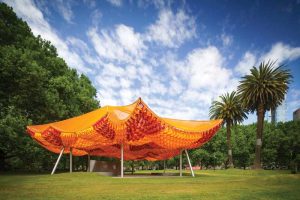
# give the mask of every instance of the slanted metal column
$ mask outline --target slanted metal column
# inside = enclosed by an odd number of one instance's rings
[[[64,147],[62,147],[61,151],[57,160],[51,174],[52,175],[55,173],[57,166],[59,162],[64,151]]]
[[[70,148],[70,173],[72,173],[72,148]]]
[[[182,150],[180,150],[180,177],[182,177]]]
[[[123,160],[124,162],[123,153],[124,155],[123,150],[123,144],[121,144],[121,177],[122,179],[124,175],[123,172],[124,174],[123,169]]]
[[[188,152],[185,148],[185,152],[187,157],[188,162],[191,172],[192,176],[195,177],[194,172],[192,168],[192,167],[188,153]]]
[[[88,163],[87,172],[90,172],[90,154],[88,152]]]

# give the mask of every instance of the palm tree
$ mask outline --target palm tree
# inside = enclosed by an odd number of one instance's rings
[[[257,69],[255,66],[250,70],[250,75],[243,76],[238,87],[238,93],[242,101],[243,106],[252,113],[256,111],[257,115],[257,127],[255,156],[254,167],[256,169],[261,169],[261,152],[264,120],[265,112],[275,108],[282,103],[287,92],[288,88],[288,84],[291,82],[292,76],[288,69],[283,69],[287,66],[283,65],[275,66],[275,62],[269,61],[266,63],[262,62]]]
[[[231,127],[236,124],[241,122],[245,119],[247,119],[247,115],[240,102],[241,102],[235,91],[220,96],[220,101],[213,101],[210,110],[209,114],[211,119],[223,119],[225,124],[226,124],[227,134],[228,159],[228,163],[229,167],[233,167],[232,151],[231,142]]]

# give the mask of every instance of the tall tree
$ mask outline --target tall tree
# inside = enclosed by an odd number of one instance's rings
[[[238,88],[238,93],[242,101],[243,105],[246,109],[252,113],[255,112],[257,113],[257,126],[255,155],[254,166],[255,169],[261,169],[261,153],[263,133],[263,129],[265,112],[275,108],[282,103],[287,92],[288,88],[288,84],[291,82],[292,76],[290,72],[285,65],[280,65],[277,67],[275,67],[275,62],[271,61],[266,62],[268,63],[262,62],[257,69],[255,66],[250,70],[250,74],[243,77]]]
[[[220,96],[220,101],[213,101],[211,106],[210,108],[210,112],[209,114],[211,119],[223,119],[225,124],[226,124],[227,134],[228,159],[228,163],[229,167],[233,167],[232,149],[231,142],[231,130],[232,126],[243,121],[243,120],[247,118],[247,115],[240,102],[240,100],[235,91]]]
[[[27,23],[18,18],[11,8],[4,3],[0,3],[0,170],[25,169],[31,170],[46,169],[51,166],[55,154],[46,151],[34,142],[26,133],[26,125],[32,124],[41,124],[51,122],[68,118],[88,112],[99,107],[99,103],[96,97],[96,90],[86,76],[78,74],[75,69],[70,69],[62,58],[58,57],[56,49],[49,41],[43,40],[40,36],[35,37],[31,31]]]

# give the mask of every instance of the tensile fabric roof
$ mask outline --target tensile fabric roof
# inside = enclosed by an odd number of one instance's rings
[[[148,160],[152,161],[159,160],[164,160],[175,156],[179,154],[181,150],[187,149],[191,149],[199,147],[211,139],[221,126],[223,120],[213,120],[201,121],[164,118],[158,116],[139,98],[135,103],[125,106],[106,106],[80,116],[57,122],[47,124],[27,126],[27,133],[42,146],[52,152],[59,153],[64,146],[64,153],[69,153],[72,147],[72,155],[79,156],[89,154],[93,156],[99,156],[120,158],[120,153],[121,145],[123,145],[124,155],[124,160]]]

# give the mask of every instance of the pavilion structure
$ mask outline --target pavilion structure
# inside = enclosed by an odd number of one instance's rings
[[[28,126],[27,131],[29,135],[43,147],[52,152],[60,154],[53,169],[52,174],[54,173],[61,157],[63,153],[70,154],[70,172],[72,172],[72,155],[77,156],[82,156],[87,155],[89,160],[90,156],[98,156],[119,158],[121,161],[121,177],[123,177],[123,160],[146,160],[150,161],[165,160],[180,155],[180,176],[182,176],[182,151],[186,152],[191,171],[192,169],[187,150],[199,147],[211,139],[221,126],[222,120],[197,121],[172,119],[159,117],[140,98],[132,104],[125,106],[106,106],[80,116],[57,122],[47,124]]]

